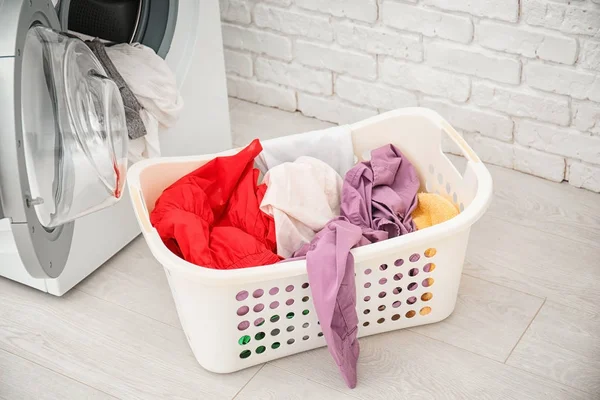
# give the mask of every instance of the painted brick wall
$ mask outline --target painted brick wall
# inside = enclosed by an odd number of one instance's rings
[[[338,123],[350,123],[394,108],[418,105],[435,109],[454,125],[485,161],[556,181],[568,180],[572,185],[600,192],[600,0],[287,0],[220,0],[229,94],[234,97]]]

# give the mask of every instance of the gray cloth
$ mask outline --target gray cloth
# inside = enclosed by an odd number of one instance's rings
[[[97,38],[92,41],[85,41],[86,44],[96,56],[106,71],[108,75],[116,84],[120,91],[125,110],[126,119],[126,123],[128,131],[128,135],[130,139],[136,139],[146,135],[146,129],[140,115],[141,106],[134,94],[128,86],[108,56],[105,50],[105,45]]]

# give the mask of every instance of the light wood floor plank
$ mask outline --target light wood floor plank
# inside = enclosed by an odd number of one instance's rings
[[[386,399],[471,399],[558,400],[593,399],[593,396],[506,365],[409,331],[405,330],[360,339],[361,353],[358,366],[359,374],[359,385],[352,390],[346,388],[327,350],[319,349],[272,362],[276,366],[345,393],[365,400]]]
[[[355,398],[335,390],[273,366],[266,364],[248,384],[235,398],[235,400],[306,400],[321,399],[326,400],[351,400]]]
[[[52,371],[8,352],[0,349],[0,398],[15,400],[77,400],[81,399],[94,400],[107,400],[116,398]]]
[[[499,361],[504,362],[523,334],[543,303],[543,299],[484,281],[468,276],[463,276],[459,290],[459,294],[455,310],[452,315],[440,323],[411,328],[412,331]]]
[[[181,327],[163,267],[153,257],[142,236],[134,240],[124,249],[107,262],[93,274],[77,286],[76,289],[91,295],[119,305],[130,310],[176,327]]]
[[[598,308],[594,311],[587,311],[579,308],[577,304],[563,305],[548,301],[544,305],[526,333],[506,363],[533,373],[568,385],[595,395],[600,398],[600,313]]]
[[[0,278],[0,348],[28,359],[59,373],[119,398],[168,399],[231,399],[251,377],[258,367],[251,368],[236,374],[216,375],[203,370],[196,361],[181,330],[151,319],[78,291],[72,291],[60,299]]]

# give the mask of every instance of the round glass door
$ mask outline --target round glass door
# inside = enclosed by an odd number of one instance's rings
[[[84,42],[42,26],[33,26],[28,31],[23,51],[21,99],[24,152],[30,191],[27,195],[29,206],[33,207],[41,224],[50,229],[111,205],[120,199],[125,180],[127,164],[127,132],[124,109],[119,90],[112,80],[106,77],[105,70]]]

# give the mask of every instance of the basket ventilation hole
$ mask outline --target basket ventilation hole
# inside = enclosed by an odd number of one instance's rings
[[[265,319],[261,317],[262,318],[259,318],[254,321],[254,325],[258,327],[263,325],[265,321]]]
[[[253,297],[255,298],[259,298],[264,294],[264,290],[262,289],[258,289],[253,292]]]
[[[302,339],[305,341],[309,339],[309,335],[304,335]]]
[[[249,321],[243,321],[238,324],[238,330],[242,331],[248,328],[250,325]]]
[[[279,302],[277,301],[275,301],[271,303],[270,306],[271,309],[275,309],[279,306]]]
[[[309,283],[306,282],[302,284],[302,288],[305,289],[309,287]]]
[[[287,291],[285,292],[292,292],[294,290],[294,286],[292,285],[288,285],[285,290]]]
[[[286,305],[290,306],[294,304],[294,299],[290,299],[286,300]]]
[[[392,303],[392,307],[395,308],[396,308],[400,307],[401,303],[400,301],[395,301]]]
[[[444,176],[440,173],[438,173],[437,178],[439,184],[442,184],[444,180],[443,177]]]
[[[380,271],[384,271],[387,270],[388,267],[387,264],[381,264],[379,268]]]
[[[262,354],[266,349],[266,347],[264,346],[259,346],[258,348],[257,346],[256,353],[258,354]]]
[[[406,300],[407,304],[411,305],[415,303],[416,303],[417,299],[415,296],[412,296],[410,297]]]
[[[431,307],[426,306],[428,307],[423,307],[420,311],[419,313],[424,316],[430,313],[431,311]]]
[[[249,311],[249,307],[247,306],[241,306],[237,311],[237,315],[240,316],[246,315]]]
[[[370,325],[371,324],[367,321],[363,323],[363,326],[366,327]]]
[[[307,322],[306,322],[302,325],[303,328],[307,328],[311,325]]]
[[[400,315],[399,314],[395,314],[390,318],[394,321],[395,321],[399,319],[400,317]]]
[[[400,294],[402,292],[402,288],[400,287],[395,287],[393,290],[393,294],[396,295]]]
[[[371,297],[369,296],[365,296],[364,299],[365,303],[366,302],[370,301]]]
[[[295,343],[295,339],[291,338],[287,340],[287,344],[289,345],[293,345],[291,344]]]
[[[272,349],[276,349],[280,347],[280,343],[278,342],[274,342],[271,346]]]
[[[379,280],[379,284],[383,285],[387,283],[387,279],[386,278],[382,278]]]
[[[447,183],[446,186],[446,191],[449,195],[451,191],[451,187],[450,183]]]
[[[254,312],[261,312],[264,308],[264,304],[260,303],[256,304],[253,308]]]
[[[251,355],[251,351],[249,350],[245,350],[240,353],[240,357],[241,359],[245,359],[249,357]]]
[[[255,335],[255,339],[257,340],[261,340],[267,335],[263,332],[259,332]]]
[[[403,275],[404,274],[398,273],[394,275],[393,279],[396,281],[398,281],[402,279]]]
[[[415,282],[411,282],[413,283],[410,283],[407,287],[409,291],[413,291],[417,289],[418,288],[418,284]]]
[[[371,269],[367,269],[364,271],[365,275],[367,275],[371,274],[372,270]]]
[[[362,312],[366,315],[368,315],[370,313],[370,309],[366,309]]]
[[[456,205],[457,201],[457,194],[458,193],[454,192],[452,197],[453,199],[453,201]]]
[[[402,259],[397,259],[396,261],[395,259],[394,265],[398,267],[402,266],[404,264],[404,260]]]
[[[410,262],[416,262],[420,259],[420,255],[416,253],[412,254],[409,258]]]
[[[428,273],[433,271],[436,267],[436,264],[434,263],[428,263],[423,267],[423,271]]]
[[[302,311],[303,316],[304,315],[308,315],[309,313],[309,311],[310,310],[306,309]]]
[[[244,290],[237,293],[236,298],[238,301],[242,301],[245,300],[248,296],[248,292]]]
[[[386,292],[383,291],[379,293],[378,296],[379,298],[383,298],[386,297]]]
[[[322,337],[323,335],[322,331],[321,333],[320,331],[318,334],[318,337]]]
[[[422,281],[422,285],[425,287],[429,287],[433,285],[434,283],[434,279],[430,277],[428,278],[427,278]]]
[[[279,288],[278,287],[274,287],[270,289],[269,292],[270,295],[275,295],[279,292]]]
[[[249,343],[251,339],[252,338],[248,335],[243,335],[238,341],[239,344],[241,345],[245,345]]]
[[[382,324],[385,320],[385,318],[379,318],[377,321],[378,324]]]
[[[309,296],[305,296],[302,298],[302,302],[307,302],[309,300]]]
[[[436,255],[437,251],[435,248],[429,248],[424,252],[425,257],[430,258]]]
[[[378,311],[383,311],[387,308],[386,307],[385,305],[381,305],[378,307]]]
[[[413,310],[411,310],[407,312],[406,315],[407,318],[411,318],[415,316],[416,314],[417,313]]]
[[[433,296],[434,295],[430,292],[426,292],[421,296],[421,300],[424,301],[430,301]]]
[[[429,169],[429,173],[434,174],[435,170],[434,166],[431,163],[428,168]]]
[[[279,315],[273,315],[272,317],[271,315],[270,321],[273,323],[277,322],[277,320],[278,322],[280,318]]]
[[[366,282],[364,285],[365,288],[369,288],[371,287],[371,283],[370,282]]]
[[[460,212],[463,212],[464,210],[464,204],[462,203],[460,203],[459,208]]]
[[[418,275],[419,271],[417,268],[413,268],[409,270],[409,276],[413,277],[417,275]]]
[[[288,331],[286,332],[290,332],[294,331],[295,327],[293,326],[288,326],[286,330]]]
[[[280,332],[280,329],[276,329],[278,328],[274,329],[271,331],[271,335],[273,336],[277,336]]]
[[[291,319],[293,318],[295,314],[292,312],[288,312],[290,313],[287,313],[286,317],[287,319]]]

